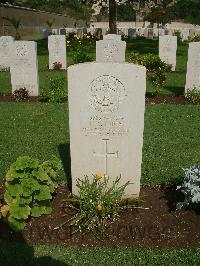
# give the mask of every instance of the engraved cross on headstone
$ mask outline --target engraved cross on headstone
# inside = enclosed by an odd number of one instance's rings
[[[111,157],[118,158],[118,151],[113,153],[109,153],[108,150],[108,143],[109,139],[103,139],[104,143],[104,148],[105,152],[103,153],[102,154],[93,152],[93,156],[96,157],[104,157],[104,174],[108,175],[108,158]]]

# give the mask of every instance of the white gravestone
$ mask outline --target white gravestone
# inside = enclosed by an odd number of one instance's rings
[[[54,67],[54,63],[58,62],[62,64],[62,65],[61,69],[65,69],[67,68],[66,51],[66,36],[64,35],[52,35],[48,37],[48,41],[49,59],[49,69],[53,69]]]
[[[72,185],[72,192],[77,195],[76,178],[83,178],[85,174],[92,178],[92,174],[102,173],[110,176],[112,182],[118,176],[122,176],[122,184],[129,180],[133,183],[126,188],[125,197],[139,196],[140,186],[142,155],[144,120],[146,81],[146,67],[125,63],[99,63],[93,62],[70,66],[68,70],[69,106],[70,147],[71,153]]]
[[[153,34],[153,28],[148,28],[148,39],[153,39],[154,35]]]
[[[131,38],[131,40],[135,38],[136,38],[136,29],[134,28],[129,28],[128,31],[128,36],[130,40]]]
[[[159,31],[158,33],[158,28],[153,28],[153,37],[156,38],[158,37]]]
[[[112,62],[121,63],[125,62],[126,43],[125,41],[107,40],[96,41],[96,61],[99,62]]]
[[[136,36],[141,36],[142,32],[142,28],[136,28]]]
[[[168,29],[168,35],[173,36],[174,36],[174,29]]]
[[[140,36],[146,37],[145,36],[146,29],[145,28],[141,28],[140,32]]]
[[[143,32],[144,37],[147,38],[148,38],[148,28],[145,28]]]
[[[113,34],[106,34],[108,35],[103,35],[103,40],[110,40],[121,41],[121,35]]]
[[[66,33],[70,33],[77,32],[77,29],[73,28],[65,28],[66,32]]]
[[[190,35],[190,30],[188,29],[182,29],[181,31],[181,35],[182,41],[187,41]]]
[[[198,36],[200,36],[200,29],[196,29],[195,31],[195,35]]]
[[[176,60],[177,42],[177,36],[164,35],[159,37],[159,57],[165,62],[172,65],[172,71],[175,71],[176,67]]]
[[[10,58],[11,48],[12,44],[14,40],[13,37],[9,36],[3,36],[1,37],[0,38],[0,69],[5,69],[10,68],[10,64],[11,56]]]
[[[77,36],[82,39],[83,37],[83,28],[78,28],[77,31]]]
[[[26,88],[29,92],[31,97],[32,96],[38,96],[39,94],[39,86],[38,71],[37,50],[37,43],[33,41],[16,41],[12,43],[11,59],[12,57],[10,69],[11,74],[12,92],[16,90],[22,88]]]
[[[164,36],[165,34],[165,29],[159,28],[158,31],[159,36]]]
[[[52,29],[52,34],[56,35],[57,34],[59,33],[59,29]]]
[[[195,35],[195,29],[190,29],[189,37],[193,38]]]
[[[189,44],[188,57],[187,68],[186,81],[185,92],[186,94],[188,90],[191,90],[195,88],[199,90],[200,92],[200,42],[192,42]]]

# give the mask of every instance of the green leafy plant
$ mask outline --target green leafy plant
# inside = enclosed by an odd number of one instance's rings
[[[26,220],[30,217],[38,217],[44,214],[50,214],[52,210],[51,205],[52,194],[58,186],[57,180],[58,176],[58,173],[61,169],[61,162],[55,157],[48,161],[41,163],[37,160],[27,156],[19,157],[10,167],[5,177],[5,192],[4,197],[5,205],[1,209],[2,216],[7,218],[10,225],[14,230],[21,230],[25,228],[26,224]]]
[[[110,184],[108,176],[100,174],[98,174],[91,179],[87,175],[82,179],[77,179],[77,186],[79,190],[79,195],[75,195],[71,198],[67,200],[68,206],[76,209],[77,213],[71,220],[66,222],[57,228],[61,228],[64,224],[69,223],[74,229],[74,234],[78,231],[87,230],[95,230],[103,232],[105,228],[111,219],[116,219],[120,211],[126,208],[131,208],[127,205],[122,205],[122,198],[124,194],[126,188],[130,183],[129,181],[120,187],[121,177],[118,178]]]
[[[200,203],[200,166],[192,166],[192,167],[188,169],[184,169],[184,172],[185,176],[182,185],[179,186],[178,185],[177,190],[181,190],[185,197],[184,201],[182,202],[177,203],[177,209],[179,209],[187,207],[189,204],[194,203]]]
[[[156,95],[159,94],[160,88],[164,86],[166,79],[166,73],[171,71],[171,68],[172,66],[162,61],[158,55],[150,54],[141,55],[138,53],[133,53],[130,55],[129,62],[132,63],[142,65],[146,67],[147,71],[147,76],[148,78],[152,83],[155,88],[155,93]]]
[[[199,89],[195,88],[188,90],[185,96],[188,100],[189,101],[193,103],[200,103],[200,87]]]
[[[56,70],[61,70],[62,68],[62,64],[59,62],[54,62],[53,65],[53,69]]]
[[[48,83],[49,86],[42,88],[41,93],[41,100],[46,102],[59,103],[63,101],[66,95],[65,80],[63,77],[56,77],[54,78],[49,78]]]
[[[177,36],[177,41],[180,42],[182,41],[181,32],[182,31],[176,30],[175,30],[173,34],[173,36]]]
[[[73,60],[74,64],[82,63],[87,62],[93,61],[92,60],[92,59],[87,53],[85,49],[82,45],[79,45],[73,55]]]
[[[15,90],[12,95],[12,98],[16,101],[21,101],[28,100],[30,98],[29,91],[25,88],[22,88]]]

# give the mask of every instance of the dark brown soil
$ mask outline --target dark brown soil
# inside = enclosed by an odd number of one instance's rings
[[[16,102],[13,98],[12,96],[0,96],[0,102]],[[39,101],[39,97],[37,97],[31,96],[33,97],[29,97],[26,101],[25,99],[24,102],[35,102]]]
[[[94,233],[79,233],[72,235],[68,224],[61,229],[55,230],[53,228],[58,226],[68,219],[72,218],[75,212],[69,208],[65,208],[63,201],[69,194],[67,187],[64,183],[58,189],[55,194],[53,201],[53,213],[50,215],[45,215],[39,218],[30,220],[25,230],[20,233],[16,233],[11,230],[6,223],[0,222],[0,239],[11,241],[22,241],[28,243],[46,243],[63,244],[72,246],[99,247],[144,247],[149,248],[174,247],[179,248],[200,247],[200,208],[194,207],[191,209],[175,211],[175,205],[181,198],[174,189],[170,189],[162,190],[158,188],[142,187],[141,194],[145,201],[139,203],[139,207],[149,209],[139,209],[127,210],[122,213],[117,221],[113,222],[106,230],[104,237],[99,240]],[[66,213],[66,217],[62,216]]]
[[[200,102],[192,103],[187,100],[184,96],[170,97],[172,96],[161,97],[155,96],[157,97],[152,97],[146,98],[146,104],[200,104]],[[12,96],[0,96],[0,102],[11,102],[15,101]],[[37,102],[41,101],[40,98],[41,97],[29,97],[29,99],[24,102]],[[67,96],[65,99],[65,103],[67,100]]]
[[[177,104],[175,105],[182,104],[182,105],[189,104],[198,104],[196,105],[200,104],[200,102],[197,102],[193,103],[189,101],[183,96],[171,97],[172,96],[167,96],[165,97],[154,97],[146,98],[146,104]]]

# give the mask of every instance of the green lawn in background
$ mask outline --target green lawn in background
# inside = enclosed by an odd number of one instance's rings
[[[199,141],[200,137],[199,124],[199,120],[200,106],[188,105],[147,105],[145,115],[144,146],[143,151],[142,180],[143,184],[166,184],[173,183],[182,173],[182,168],[188,167],[192,165],[200,163],[200,145]],[[0,180],[4,177],[6,170],[9,166],[18,156],[29,155],[42,160],[49,159],[50,156],[55,154],[62,159],[65,167],[65,177],[69,179],[70,175],[69,135],[68,120],[68,108],[66,103],[62,104],[30,103],[4,103],[0,102],[0,109]]]
[[[179,43],[177,53],[177,72],[167,74],[167,78],[166,85],[161,90],[160,95],[165,96],[172,96],[183,95],[185,83],[188,44],[186,43]],[[42,39],[41,35],[36,35],[32,36],[26,36],[22,39],[29,40],[33,40],[37,42],[38,46],[38,54],[39,76],[39,81],[40,89],[48,84],[45,84],[44,76],[52,77],[52,71],[48,71],[48,43],[47,39]],[[138,52],[142,54],[149,53],[158,54],[158,40],[136,39],[128,42],[127,41],[126,59],[128,62],[129,57],[132,52]],[[10,95],[11,93],[10,72],[0,72],[0,95]],[[90,55],[93,60],[95,60],[95,42],[91,44],[85,44],[84,46],[86,50],[88,55]],[[67,58],[68,66],[73,64],[73,58],[74,50],[67,48]],[[54,71],[55,75],[66,78],[67,74],[66,72]],[[154,90],[153,86],[148,81],[147,89],[147,93],[152,93]],[[66,84],[67,87],[67,81]]]

